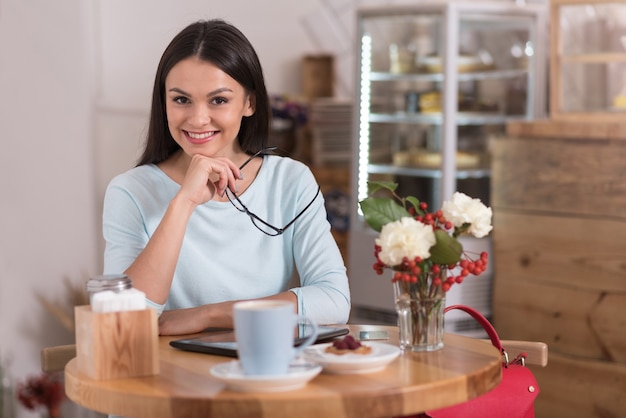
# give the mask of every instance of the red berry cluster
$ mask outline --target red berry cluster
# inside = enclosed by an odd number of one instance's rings
[[[432,273],[432,281],[431,286],[436,287],[440,286],[444,292],[447,292],[454,283],[460,284],[470,274],[477,276],[486,270],[488,262],[488,253],[483,251],[477,259],[472,259],[464,252],[463,257],[458,263],[446,266],[441,266],[436,264],[432,264],[429,260],[423,260],[417,256],[413,261],[405,257],[400,266],[392,266],[395,271],[391,282],[402,281],[409,283],[417,283],[422,273]],[[453,229],[453,225],[450,221],[446,220],[441,210],[431,213],[427,213],[427,203],[421,202],[419,206],[419,212],[417,215],[414,207],[410,209],[410,213],[415,216],[415,219],[427,225],[432,225],[433,229],[442,229],[449,231]],[[379,245],[375,245],[375,250],[374,254],[376,258],[373,268],[377,274],[382,275],[385,268],[391,267],[384,264],[379,258],[379,254],[382,249]],[[449,272],[453,271],[459,274],[447,276],[446,268]]]
[[[446,220],[443,214],[442,210],[438,210],[433,213],[427,213],[428,205],[424,202],[419,203],[420,213],[414,213],[416,212],[414,208],[408,211],[413,215],[414,215],[415,219],[427,225],[432,225],[434,229],[437,228],[443,229],[447,231],[451,230],[453,226],[452,222]]]
[[[60,417],[60,411],[61,403],[65,398],[63,383],[59,380],[46,374],[28,378],[26,382],[19,383],[17,387],[17,397],[21,404],[29,410],[33,410],[41,406],[45,407],[50,417],[53,418]]]
[[[339,350],[356,350],[361,347],[361,343],[354,339],[351,335],[347,335],[342,339],[334,340],[332,345]]]

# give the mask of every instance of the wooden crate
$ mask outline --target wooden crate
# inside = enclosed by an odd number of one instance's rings
[[[309,100],[322,97],[332,97],[334,94],[334,56],[323,54],[321,55],[307,55],[303,57],[301,71],[303,96]]]
[[[602,417],[623,416],[626,404],[617,394],[626,391],[626,315],[622,309],[626,304],[626,173],[626,125],[616,125],[552,122],[510,124],[506,137],[495,140],[493,151],[492,205],[494,212],[494,323],[502,338],[543,341],[549,345],[549,365],[536,371],[542,391],[537,404],[537,416],[555,417],[568,416]]]

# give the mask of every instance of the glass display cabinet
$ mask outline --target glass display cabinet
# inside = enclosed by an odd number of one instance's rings
[[[500,1],[431,1],[409,5],[362,8],[357,11],[358,73],[353,180],[353,208],[349,246],[349,262],[354,316],[393,322],[395,318],[390,278],[378,277],[372,269],[375,233],[364,223],[357,203],[368,195],[368,181],[384,180],[397,182],[399,195],[412,195],[436,208],[458,190],[489,204],[490,170],[489,139],[503,132],[509,120],[545,117],[546,65],[544,46],[547,27],[545,6],[534,4],[519,5]],[[448,300],[470,304],[488,315],[490,311],[491,274],[489,270],[473,283],[466,282],[448,295]],[[476,294],[477,299],[473,301],[455,297],[454,293]],[[490,240],[475,240],[479,251],[490,245]],[[464,242],[464,248],[472,248],[473,242]]]
[[[583,1],[579,0],[552,0],[550,15],[551,22],[550,85],[550,117],[557,120],[622,122],[626,114],[626,0]]]

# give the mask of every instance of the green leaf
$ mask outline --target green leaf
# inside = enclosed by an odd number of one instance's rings
[[[471,225],[471,223],[465,223],[459,227],[455,228],[455,230],[453,236],[456,237],[457,237],[467,232]]]
[[[371,181],[373,182],[368,182],[368,194],[373,194],[379,190],[384,189],[388,190],[392,192],[395,191],[398,186],[398,184],[394,182],[382,181]]]
[[[406,199],[412,206],[415,210],[416,212],[417,213],[415,214],[423,212],[419,209],[420,201],[416,198],[412,196],[407,196]]]
[[[411,216],[407,210],[397,203],[387,198],[379,198],[369,197],[359,202],[359,203],[364,215],[365,220],[370,227],[379,233],[383,226],[388,223],[396,221],[404,217],[409,217]]]
[[[435,230],[436,244],[430,249],[431,255],[431,259],[435,264],[446,265],[454,264],[461,260],[462,246],[457,240],[441,229]]]

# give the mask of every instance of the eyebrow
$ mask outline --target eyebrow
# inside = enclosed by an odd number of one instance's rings
[[[226,87],[222,87],[208,93],[206,97],[210,97],[224,92],[233,92],[231,88]],[[191,96],[190,94],[179,88],[175,87],[172,88],[167,91],[182,94],[186,96]]]

